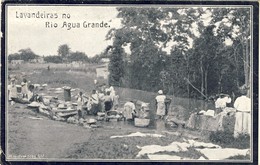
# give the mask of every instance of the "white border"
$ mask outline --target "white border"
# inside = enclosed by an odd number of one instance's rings
[[[7,23],[8,17],[7,13],[8,9],[8,6],[20,6],[22,7],[31,6],[80,6],[107,7],[105,6],[114,7],[122,7],[145,8],[159,7],[168,8],[184,8],[193,7],[226,8],[250,8],[250,27],[251,25],[250,32],[251,36],[250,43],[250,62],[251,82],[250,91],[251,101],[251,105],[252,111],[254,110],[253,93],[253,58],[254,60],[253,51],[253,37],[255,37],[253,34],[253,26],[254,22],[253,15],[253,5],[229,5],[231,6],[225,5],[191,5],[169,4],[135,4],[137,5],[129,4],[10,4],[5,4],[5,20]],[[6,161],[22,161],[26,162],[33,161],[45,161],[52,162],[56,161],[77,162],[129,162],[161,162],[163,161],[159,161],[146,159],[141,160],[137,159],[80,159],[66,159],[62,158],[54,159],[56,158],[34,159],[13,159],[7,157],[8,149],[7,143],[8,141],[8,135],[7,131],[8,127],[8,99],[5,97],[5,124],[5,134],[6,156]],[[251,135],[250,155],[251,157],[249,161],[241,160],[227,160],[223,161],[219,160],[186,160],[180,161],[164,160],[163,162],[201,162],[205,163],[210,162],[221,162],[225,163],[229,162],[240,163],[252,163],[254,154],[253,149],[253,137]],[[5,75],[6,73],[5,82],[5,87],[7,87],[8,83],[8,70],[7,45],[7,37],[8,39],[7,33],[8,25],[6,22],[5,27],[5,58],[6,56],[5,65]],[[251,133],[253,135],[253,113],[251,113],[251,119],[252,117],[251,124],[252,124]],[[5,93],[7,97],[7,88],[5,88]]]

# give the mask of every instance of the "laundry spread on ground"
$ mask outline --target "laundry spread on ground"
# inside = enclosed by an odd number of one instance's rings
[[[137,148],[141,149],[141,152],[140,150],[136,157],[139,157],[146,154],[152,154],[160,152],[183,152],[188,151],[188,146],[189,148],[190,144],[183,142],[185,143],[177,142],[172,142],[171,144],[167,146],[153,145],[149,145],[141,147],[137,146]]]
[[[248,149],[244,149],[228,148],[218,148],[214,149],[208,148],[204,148],[206,149],[195,149],[205,155],[209,160],[221,160],[226,159],[233,156],[239,156],[237,155],[247,156],[245,155],[250,154],[250,150]]]
[[[157,134],[153,134],[147,133],[135,132],[137,133],[132,133],[128,135],[124,135],[114,136],[109,137],[112,138],[116,138],[131,137],[145,137],[149,136],[150,137],[164,137],[164,135]]]
[[[205,155],[206,159],[213,160],[221,160],[226,159],[230,157],[240,155],[245,156],[249,153],[249,149],[245,149],[225,148],[221,148],[221,146],[210,143],[201,142],[193,140],[188,140],[184,139],[185,142],[173,142],[170,144],[166,146],[154,145],[147,145],[142,147],[138,146],[136,147],[140,149],[141,149],[137,155],[136,157],[140,157],[147,154],[148,158],[152,160],[190,160],[193,158],[187,158],[173,155],[169,155],[165,154],[161,155],[156,154],[156,153],[165,152],[176,152],[174,153],[180,152],[184,152],[189,151],[189,148],[194,148],[202,154]],[[204,156],[199,158],[201,160],[205,160]]]

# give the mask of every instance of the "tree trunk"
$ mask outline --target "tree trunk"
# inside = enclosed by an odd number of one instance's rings
[[[208,76],[208,69],[206,69],[205,72],[204,80],[205,82],[204,81],[205,87],[205,91],[204,92],[206,93],[204,93],[208,98],[208,92],[207,94],[208,90],[207,78]],[[208,68],[208,67],[207,66],[207,68]]]
[[[235,60],[235,66],[236,66],[236,78],[235,79],[236,80],[236,86],[237,86],[237,88],[239,88],[239,80],[238,77],[239,77],[239,71],[238,70],[239,69],[239,65],[238,65],[237,51],[235,50],[238,48],[235,49],[234,51],[234,60]],[[238,47],[238,46],[237,46]]]
[[[204,93],[204,75],[202,61],[201,63],[200,69],[201,71],[201,93],[205,94]]]
[[[187,58],[187,73],[188,81],[190,78],[189,65],[189,61]],[[187,86],[188,98],[190,98],[190,86],[187,82]],[[190,99],[188,99],[188,106],[190,110]]]
[[[245,53],[245,61],[246,65],[245,63],[246,71],[247,71],[245,75],[246,77],[245,76],[246,80],[246,84],[248,87],[251,87],[251,72],[250,61],[250,57],[249,44],[247,39],[246,38]],[[247,95],[249,98],[250,96],[250,88],[249,89]]]

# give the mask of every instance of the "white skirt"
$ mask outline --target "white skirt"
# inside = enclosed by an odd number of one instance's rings
[[[238,137],[240,133],[241,134],[249,134],[250,136],[251,130],[251,115],[250,113],[242,112],[236,112],[235,118],[236,116],[234,131],[234,137]]]

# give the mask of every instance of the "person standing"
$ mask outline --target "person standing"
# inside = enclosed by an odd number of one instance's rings
[[[231,103],[231,97],[229,95],[225,94],[220,94],[215,102],[215,106],[216,112],[215,114],[219,114],[220,113],[226,108],[228,103]]]
[[[115,91],[113,86],[110,86],[109,91],[110,91],[110,95],[112,99],[112,101],[114,101]]]
[[[99,107],[101,112],[104,112],[105,110],[104,101],[105,95],[101,89],[98,93],[99,101]]]
[[[24,78],[21,84],[21,85],[22,90],[21,88],[22,98],[28,98],[28,83],[26,79]]]
[[[241,134],[246,134],[250,135],[251,131],[251,100],[248,96],[247,98],[247,88],[244,86],[242,86],[240,90],[241,96],[236,99],[234,103],[234,107],[236,110],[235,119],[234,136],[236,138]]]
[[[160,90],[159,89],[158,94],[155,99],[156,101],[156,105],[157,109],[156,114],[159,119],[163,119],[164,115],[165,117],[166,110],[165,99],[166,101],[166,96],[164,95],[162,90]]]
[[[98,111],[99,98],[97,93],[96,90],[93,90],[90,98],[91,102],[91,106],[92,112],[95,116],[96,115]]]
[[[11,105],[13,103],[12,100],[12,98],[17,98],[17,90],[15,82],[15,79],[13,78],[12,77],[10,81],[12,82],[8,85],[8,100],[11,101]]]
[[[116,94],[113,99],[113,109],[116,110],[118,109],[119,105],[119,95]]]
[[[110,91],[107,91],[105,96],[104,97],[104,103],[105,111],[108,111],[112,109],[113,104],[112,97],[110,95]]]
[[[83,118],[83,101],[84,103],[83,98],[83,93],[80,91],[77,97],[77,107],[79,119]]]
[[[133,101],[129,101],[124,104],[124,108],[123,115],[125,120],[132,120],[136,114],[135,108],[136,110],[135,103],[134,105]]]

